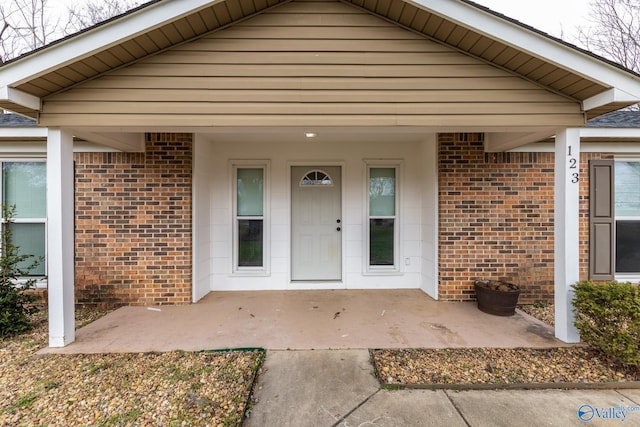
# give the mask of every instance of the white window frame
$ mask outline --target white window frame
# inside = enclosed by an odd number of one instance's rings
[[[401,232],[401,208],[402,180],[403,162],[400,160],[365,160],[364,185],[364,208],[365,214],[363,224],[363,271],[365,275],[397,275],[402,273],[402,265],[400,261],[402,259]],[[370,171],[377,168],[391,168],[395,169],[395,216],[370,216]],[[370,219],[390,219],[394,218],[394,244],[393,265],[370,265]]]
[[[36,288],[46,288],[47,286],[48,262],[48,228],[47,217],[42,218],[13,218],[11,222],[18,224],[43,224],[45,232],[44,270],[44,275],[37,275],[25,277],[17,281],[20,283],[29,280],[36,279]],[[4,180],[3,182],[4,176],[3,172],[5,163],[45,163],[46,168],[46,159],[40,158],[0,158],[0,203],[4,203]],[[0,213],[0,224],[1,222],[3,227],[5,222]]]
[[[270,161],[266,160],[231,160],[231,173],[230,180],[231,184],[232,208],[232,243],[233,250],[232,263],[232,275],[237,276],[268,276],[270,273],[270,212]],[[238,207],[237,192],[237,175],[239,169],[263,169],[263,216],[239,216],[237,211]],[[263,222],[263,259],[262,266],[249,267],[247,266],[239,266],[239,231],[238,229],[239,219],[252,220],[261,219]]]
[[[640,271],[636,273],[617,273],[617,265],[614,265],[614,277],[616,281],[631,282],[640,282]],[[615,207],[615,194],[614,197],[614,247],[617,247],[617,221],[640,221],[640,216],[619,216]],[[629,162],[640,163],[640,157],[634,156],[616,156],[614,159],[614,173],[615,175],[615,170],[617,162]]]

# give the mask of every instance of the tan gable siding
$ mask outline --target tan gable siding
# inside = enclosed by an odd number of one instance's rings
[[[232,126],[332,125],[499,126],[507,124],[511,126],[577,126],[583,124],[579,103],[557,95],[527,81],[376,17],[358,8],[337,2],[293,2],[275,8],[248,20],[103,76],[45,99],[41,123],[50,126],[104,125],[117,123],[122,126]]]

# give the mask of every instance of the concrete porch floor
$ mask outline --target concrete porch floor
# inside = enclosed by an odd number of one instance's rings
[[[419,290],[322,290],[307,291],[212,292],[196,304],[185,306],[123,307],[77,331],[75,342],[64,348],[43,350],[48,353],[68,353],[139,352],[180,350],[188,351],[248,347],[262,347],[270,350],[398,348],[511,347],[554,347],[565,345],[555,338],[552,328],[520,311],[511,317],[501,317],[482,313],[473,302],[437,302]]]

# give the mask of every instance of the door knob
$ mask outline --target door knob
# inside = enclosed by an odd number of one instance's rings
[[[338,219],[335,221],[339,224],[342,222],[340,221],[342,220]]]
[[[337,229],[337,231],[341,231],[341,227],[337,227],[336,231]]]

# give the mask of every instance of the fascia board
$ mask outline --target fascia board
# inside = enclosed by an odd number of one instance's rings
[[[0,159],[6,159],[35,158],[46,158],[47,148],[47,143],[46,139],[40,139],[21,141],[10,140],[4,141],[0,135]],[[74,141],[74,153],[89,152],[93,152],[97,153],[104,152],[122,152],[113,148],[91,143],[84,141]]]
[[[15,104],[23,106],[35,111],[39,111],[41,107],[41,100],[40,98],[20,90],[6,86],[2,86],[0,89],[0,99],[6,100],[11,102]]]
[[[629,155],[640,154],[640,143],[634,142],[627,142],[621,141],[600,143],[594,142],[589,142],[581,141],[580,153],[604,153],[625,154]],[[522,153],[551,153],[555,152],[555,144],[552,142],[546,142],[544,143],[534,143],[508,150],[507,152]]]
[[[606,128],[580,128],[580,136],[586,138],[637,138],[640,143],[640,128]]]
[[[168,22],[174,21],[194,11],[224,0],[165,0],[106,24],[84,33],[80,33],[68,39],[44,49],[37,54],[28,56],[23,59],[12,62],[0,68],[0,86],[17,86],[26,81],[43,75],[52,70],[66,65],[158,27]]]
[[[491,38],[496,39],[514,48],[550,62],[557,66],[599,83],[604,86],[620,89],[636,99],[640,99],[640,78],[634,76],[576,50],[508,21],[499,18],[478,8],[460,1],[442,0],[412,0],[406,1],[465,27],[473,29],[479,33]]]
[[[582,102],[583,110],[587,111],[606,105],[613,103],[626,103],[630,105],[635,103],[640,102],[640,98],[638,96],[634,96],[617,88],[612,88],[599,94],[587,99]]]
[[[48,134],[47,128],[29,127],[0,127],[0,139],[19,138],[46,138]]]

